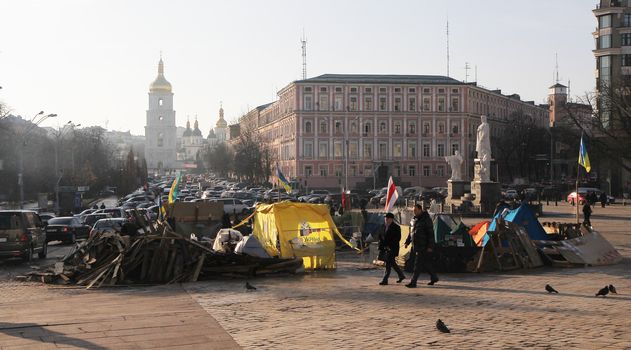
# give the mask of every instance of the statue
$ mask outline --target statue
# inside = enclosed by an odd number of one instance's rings
[[[456,150],[454,155],[444,157],[446,162],[448,162],[452,170],[450,180],[455,181],[461,181],[462,179],[461,167],[463,162],[463,158],[462,157],[459,153],[460,152]]]
[[[490,134],[490,130],[489,125],[487,122],[487,117],[483,115],[479,118],[481,118],[481,123],[477,129],[477,141],[476,146],[477,158],[479,162],[479,170],[477,174],[476,173],[476,178],[483,182],[490,182],[490,167],[491,157]]]

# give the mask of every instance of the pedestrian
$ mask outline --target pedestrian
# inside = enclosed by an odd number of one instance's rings
[[[380,238],[379,247],[380,250],[384,251],[385,259],[385,273],[382,280],[379,285],[388,285],[388,279],[392,268],[397,273],[399,278],[396,282],[399,283],[405,279],[405,275],[401,269],[397,264],[395,260],[399,253],[399,246],[401,238],[401,229],[399,225],[394,222],[394,215],[390,212],[385,215],[385,228],[384,235]]]
[[[584,225],[587,226],[591,226],[590,215],[591,217],[592,210],[590,205],[589,202],[586,202],[583,206],[584,221]]]
[[[100,209],[105,209],[106,207],[103,201],[100,206]]]
[[[92,207],[92,209],[96,209],[94,210],[99,209],[96,203],[94,203]]]
[[[602,208],[606,208],[605,207],[607,203],[607,196],[605,192],[602,192],[599,199],[601,203]]]
[[[405,245],[406,249],[412,242],[412,255],[415,260],[413,276],[410,282],[405,286],[409,288],[416,288],[418,278],[422,269],[424,269],[430,274],[430,281],[427,285],[433,285],[440,280],[434,270],[432,262],[434,245],[434,239],[433,224],[428,212],[423,209],[421,204],[417,203],[414,207],[414,224],[412,230],[406,240]]]

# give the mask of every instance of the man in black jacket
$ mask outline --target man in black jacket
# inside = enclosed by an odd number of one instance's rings
[[[401,238],[401,230],[399,225],[394,222],[394,215],[388,212],[385,216],[385,231],[383,236],[380,240],[379,249],[384,251],[385,255],[385,265],[386,269],[382,281],[378,284],[383,285],[388,285],[388,279],[392,268],[397,273],[399,278],[396,283],[399,283],[405,279],[405,275],[399,266],[397,265],[395,260],[399,253],[399,246]]]
[[[412,242],[412,251],[415,261],[413,276],[410,282],[406,287],[411,288],[415,288],[420,273],[423,268],[430,274],[430,281],[427,285],[432,285],[439,281],[438,277],[435,273],[431,262],[432,254],[434,247],[434,240],[433,223],[428,213],[422,209],[421,203],[416,203],[414,209],[414,223],[413,228],[405,243],[405,248]]]

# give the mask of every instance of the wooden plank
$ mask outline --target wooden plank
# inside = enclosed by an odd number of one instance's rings
[[[202,253],[198,259],[195,270],[194,271],[189,280],[189,282],[193,282],[197,281],[198,278],[204,262],[206,256],[207,255]]]

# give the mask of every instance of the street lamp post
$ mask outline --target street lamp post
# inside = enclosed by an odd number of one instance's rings
[[[19,190],[19,205],[20,209],[23,209],[24,195],[23,165],[23,155],[24,149],[26,142],[26,137],[40,124],[45,120],[49,118],[56,117],[56,114],[52,114],[44,115],[44,111],[41,111],[28,121],[34,125],[32,125],[22,133],[20,141],[19,162],[18,182]]]
[[[59,168],[59,149],[63,140],[63,138],[68,131],[77,127],[82,124],[74,125],[70,120],[62,127],[60,127],[55,135],[56,139],[55,146],[55,174],[57,177],[55,185],[55,213],[59,214],[59,185],[63,175],[62,171]],[[65,129],[68,125],[71,129]]]

